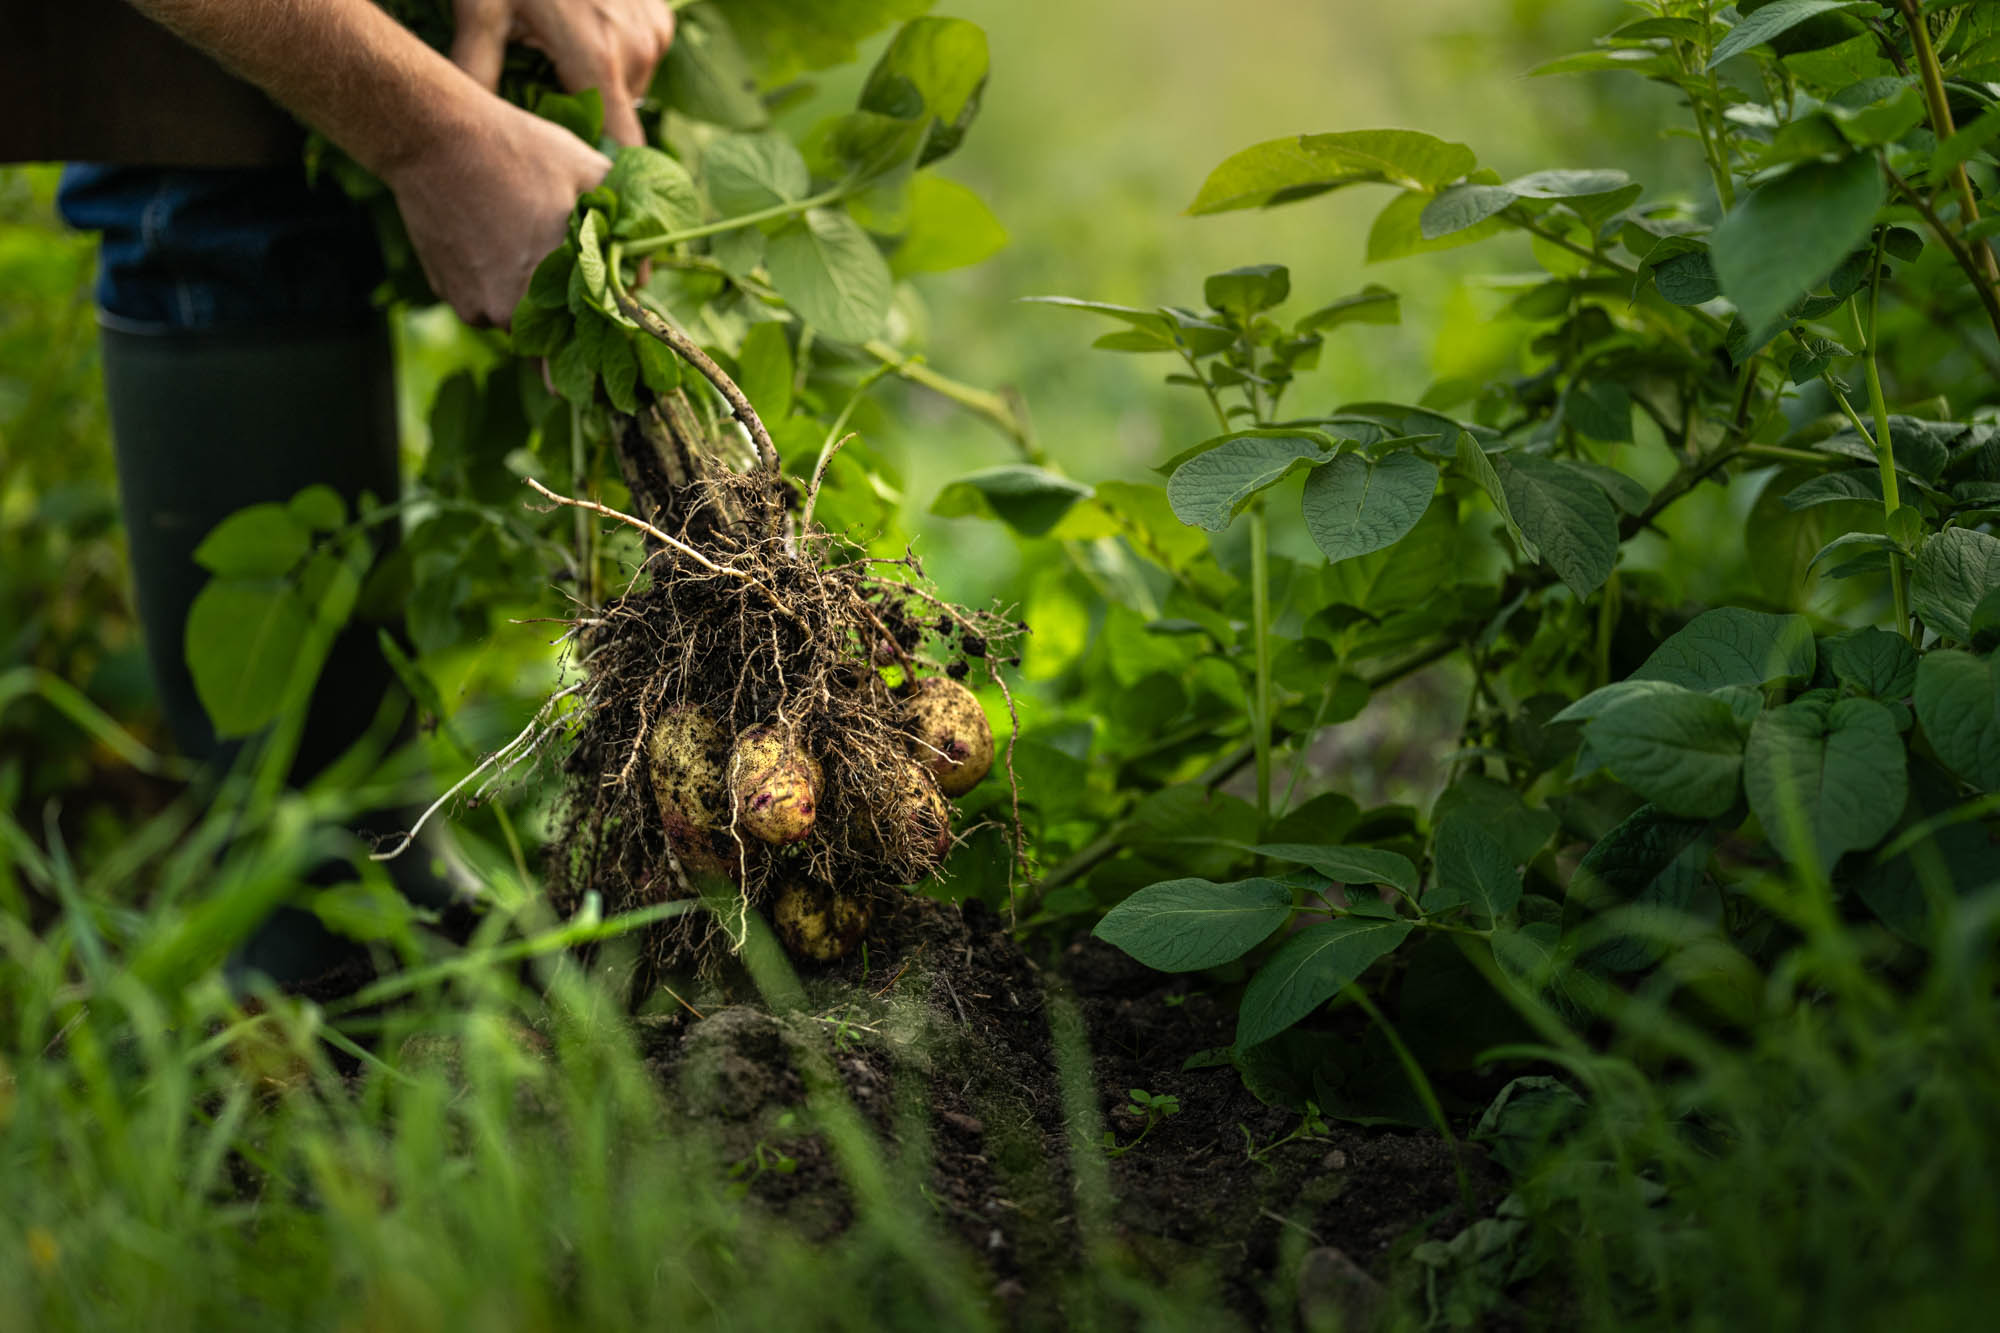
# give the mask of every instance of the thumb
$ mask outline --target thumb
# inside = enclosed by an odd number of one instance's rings
[[[511,22],[507,5],[493,0],[458,0],[455,6],[456,28],[450,58],[488,91],[497,90]]]

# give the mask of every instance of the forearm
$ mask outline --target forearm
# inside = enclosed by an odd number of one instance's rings
[[[490,96],[470,76],[411,34],[370,0],[130,0],[135,7],[259,87],[378,176],[386,178],[432,145],[464,134],[479,118],[479,101]]]

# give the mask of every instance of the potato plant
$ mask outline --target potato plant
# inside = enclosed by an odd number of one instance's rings
[[[975,115],[988,69],[985,34],[962,19],[915,17],[893,32],[854,103],[796,140],[775,127],[758,85],[845,57],[889,16],[864,6],[812,24],[773,24],[742,40],[724,11],[694,6],[642,112],[649,144],[618,148],[607,179],[577,202],[566,242],[539,265],[505,336],[438,390],[422,486],[400,506],[378,506],[351,525],[402,524],[404,544],[372,577],[376,605],[404,598],[415,658],[383,639],[424,708],[444,712],[423,664],[489,632],[493,611],[553,574],[577,605],[560,644],[577,674],[512,742],[487,754],[474,801],[544,754],[562,752],[566,789],[549,850],[549,894],[566,912],[596,901],[619,912],[705,892],[732,893],[743,906],[782,902],[795,925],[826,901],[841,926],[798,949],[828,959],[855,943],[873,897],[934,876],[953,846],[952,807],[996,766],[986,709],[961,680],[974,672],[1006,703],[999,672],[1023,626],[998,612],[961,609],[934,592],[914,554],[882,555],[898,479],[852,430],[870,389],[889,375],[909,378],[1019,431],[1003,401],[930,371],[907,345],[910,273],[977,261],[1003,237],[977,196],[923,172],[955,149]],[[250,734],[269,723],[315,594],[303,555],[350,522],[302,504],[232,518],[218,538],[252,547],[204,593],[192,664],[205,701],[228,734]],[[539,54],[511,53],[502,93],[600,144],[604,121],[597,95],[561,93]],[[380,186],[321,144],[315,160],[377,206],[395,289],[419,297],[423,283]],[[449,42],[449,4],[403,3],[390,8],[436,44]],[[656,957],[677,957],[685,922],[656,932]],[[230,626],[248,622],[268,631],[247,646]]]
[[[1877,955],[1934,948],[1950,899],[1992,883],[2000,749],[1999,443],[1993,374],[2000,282],[1980,201],[1994,179],[2000,21],[1987,6],[1662,1],[1546,74],[1639,75],[1675,90],[1709,176],[1696,198],[1657,194],[1619,169],[1569,164],[1503,179],[1463,145],[1404,128],[1304,134],[1246,147],[1213,169],[1188,208],[1199,215],[1299,206],[1336,189],[1386,188],[1367,258],[1380,262],[1503,237],[1527,238],[1538,271],[1506,285],[1521,358],[1501,378],[1436,382],[1418,403],[1298,401],[1295,377],[1367,325],[1398,319],[1398,297],[1378,284],[1332,301],[1295,300],[1286,266],[1264,263],[1214,275],[1194,303],[1140,308],[1060,296],[1044,303],[1110,322],[1096,347],[1170,361],[1169,382],[1206,400],[1214,432],[1160,463],[1164,486],[1089,486],[1022,466],[966,478],[941,503],[1069,540],[1115,539],[1146,571],[1096,622],[1100,687],[1144,699],[1143,727],[1107,703],[1099,832],[1029,784],[1051,863],[1038,888],[1042,921],[1105,913],[1095,932],[1151,966],[1243,981],[1233,1058],[1257,1084],[1350,1116],[1436,1120],[1425,1078],[1411,1097],[1395,1012],[1431,1076],[1467,1066],[1461,1014],[1539,1000],[1584,1025],[1638,986],[1722,1025],[1748,1024],[1773,1000],[1761,976],[1793,942],[1856,928]],[[1430,810],[1356,807],[1335,772],[1328,791],[1294,802],[1311,752],[1408,675],[1444,661],[1468,681],[1446,785]],[[1746,549],[1750,584],[1707,606],[1657,553],[1678,512],[1726,496]],[[1335,1000],[1358,1007],[1390,1040],[1360,1046],[1329,1040],[1321,1016]]]

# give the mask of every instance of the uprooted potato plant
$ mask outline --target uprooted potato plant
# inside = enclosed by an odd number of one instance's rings
[[[627,591],[571,620],[577,706],[566,717],[565,796],[559,834],[551,846],[550,890],[560,908],[573,908],[594,892],[608,910],[623,911],[671,899],[705,896],[716,909],[659,925],[650,951],[660,963],[707,960],[718,935],[739,942],[748,909],[764,909],[793,956],[822,961],[841,957],[861,939],[880,900],[939,872],[953,842],[951,798],[968,793],[993,767],[996,746],[983,706],[962,681],[977,668],[1006,694],[997,664],[1025,627],[995,612],[961,609],[934,592],[914,554],[882,559],[812,521],[829,447],[802,498],[781,473],[775,448],[749,401],[718,365],[670,323],[626,296],[625,313],[703,373],[728,406],[751,446],[747,453],[730,425],[711,432],[679,388],[624,421],[617,449],[637,515],[539,490],[554,502],[589,509],[639,530],[647,556]]]

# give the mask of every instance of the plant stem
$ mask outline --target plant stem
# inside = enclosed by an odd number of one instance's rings
[[[1739,452],[1743,457],[1798,465],[1830,467],[1846,461],[1840,455],[1776,446],[1754,444],[1743,446]]]
[[[1634,281],[1640,277],[1639,270],[1598,251],[1581,246],[1539,224],[1533,217],[1517,209],[1509,208],[1496,216],[1522,230],[1610,272]],[[1726,327],[1721,320],[1697,307],[1683,307],[1686,313],[1718,332]]]
[[[837,187],[803,200],[790,201],[738,216],[623,243],[624,253],[634,256],[642,256],[676,244],[740,229],[769,221],[795,216],[815,208],[838,202],[847,195],[844,187]]]
[[[1380,1030],[1430,1119],[1446,1143],[1451,1154],[1463,1209],[1468,1219],[1478,1214],[1477,1202],[1458,1138],[1454,1133],[1433,1085],[1416,1058],[1393,1025],[1375,1004],[1360,984],[1352,983],[1347,991],[1355,1003]]]
[[[1885,514],[1893,513],[1899,505],[1892,449],[1878,440],[1837,385],[1828,379],[1828,386],[1834,399],[1876,458],[1883,481]],[[1909,638],[1908,615],[1904,591],[1903,566],[1900,552],[1891,551],[1889,558],[1893,607],[1898,632]],[[1882,422],[1878,421],[1878,429],[1882,431],[1882,440],[1890,439]]]
[[[1030,899],[1031,906],[1053,889],[1079,879],[1116,853],[1123,844],[1126,829],[1121,825],[1101,835],[1072,855],[1042,878],[1035,887]],[[1457,640],[1440,640],[1416,655],[1363,679],[1363,684],[1371,694],[1440,661],[1462,647]],[[1216,759],[1190,781],[1203,789],[1212,789],[1227,780],[1253,760],[1255,752],[1254,744],[1244,744]]]
[[[740,388],[700,346],[668,320],[635,300],[626,290],[621,271],[623,248],[615,243],[609,250],[607,261],[608,280],[616,304],[621,312],[645,332],[666,345],[699,371],[730,406],[732,414],[749,434],[763,466],[775,475],[780,469],[780,460],[771,437],[747,397]]]
[[[1499,215],[1517,227],[1563,250],[1627,278],[1638,278],[1637,270],[1597,251],[1580,246],[1565,237],[1542,226],[1528,214],[1510,208]],[[1695,310],[1696,315],[1705,313]]]
[[[1269,645],[1268,522],[1262,495],[1250,507],[1249,518],[1253,604],[1252,627],[1254,669],[1254,694],[1252,708],[1252,751],[1256,762],[1259,821],[1268,821],[1270,815],[1272,724],[1271,662]],[[1213,387],[1189,349],[1183,345],[1178,349],[1189,371],[1204,390],[1221,429],[1226,435],[1231,429],[1229,417]]]
[[[1994,330],[1996,338],[2000,338],[2000,292],[1963,241],[1951,232],[1922,193],[1885,164],[1883,168],[1890,183],[1921,215],[1932,232],[1966,275]],[[1990,248],[1986,256],[1992,258]]]
[[[1272,770],[1272,698],[1271,659],[1268,635],[1270,617],[1268,567],[1268,521],[1262,496],[1252,504],[1249,516],[1252,573],[1255,692],[1253,735],[1257,773],[1258,811],[1262,821],[1269,820]]]
[[[1710,129],[1705,111],[1693,92],[1688,90],[1688,101],[1717,194],[1725,212],[1732,208],[1734,203],[1732,179],[1723,153]],[[1712,2],[1704,0],[1700,19],[1704,38],[1708,35],[1711,25]],[[1689,68],[1680,43],[1676,41],[1673,46],[1684,74],[1692,78],[1695,71]],[[1708,89],[1720,100],[1718,81],[1712,70],[1707,75]],[[1713,49],[1697,49],[1696,58],[1704,68]]]
[[[595,529],[586,512],[579,508],[574,517],[574,528],[579,589],[593,608],[599,605],[595,594],[596,564],[592,540]],[[588,494],[588,471],[582,434],[582,415],[580,406],[573,403],[569,405],[569,424],[572,477],[572,488],[580,494]]]
[[[1917,0],[1897,0],[1910,33],[1934,133],[1940,143],[1949,138],[1955,130],[1945,89],[1942,71]],[[1980,218],[1976,198],[1963,162],[1954,165],[1952,182],[1960,204],[1962,225],[1969,226]],[[1981,266],[1988,282],[2000,282],[2000,264],[1989,246],[1980,241]]]
[[[1900,506],[1899,483],[1893,451],[1893,440],[1877,357],[1877,318],[1881,269],[1882,239],[1878,232],[1873,252],[1868,290],[1868,312],[1865,329],[1859,310],[1850,304],[1857,335],[1860,339],[1871,410],[1875,425],[1874,447],[1880,471],[1885,521],[1891,519]],[[1905,589],[1903,563],[1900,551],[1890,553],[1890,574],[1896,630],[1908,640],[1911,634]]]
[[[1045,461],[1047,455],[1035,444],[1030,426],[1005,395],[973,387],[939,373],[928,366],[920,356],[907,356],[891,345],[878,339],[864,343],[864,350],[883,363],[898,376],[933,392],[985,418],[1013,440],[1027,462],[1039,465]]]
[[[852,415],[874,384],[894,371],[892,365],[881,365],[868,372],[859,380],[847,401],[826,433],[812,473],[812,480],[801,515],[800,532],[811,531],[811,519],[818,495],[820,481],[834,453],[842,441],[846,427]]]

